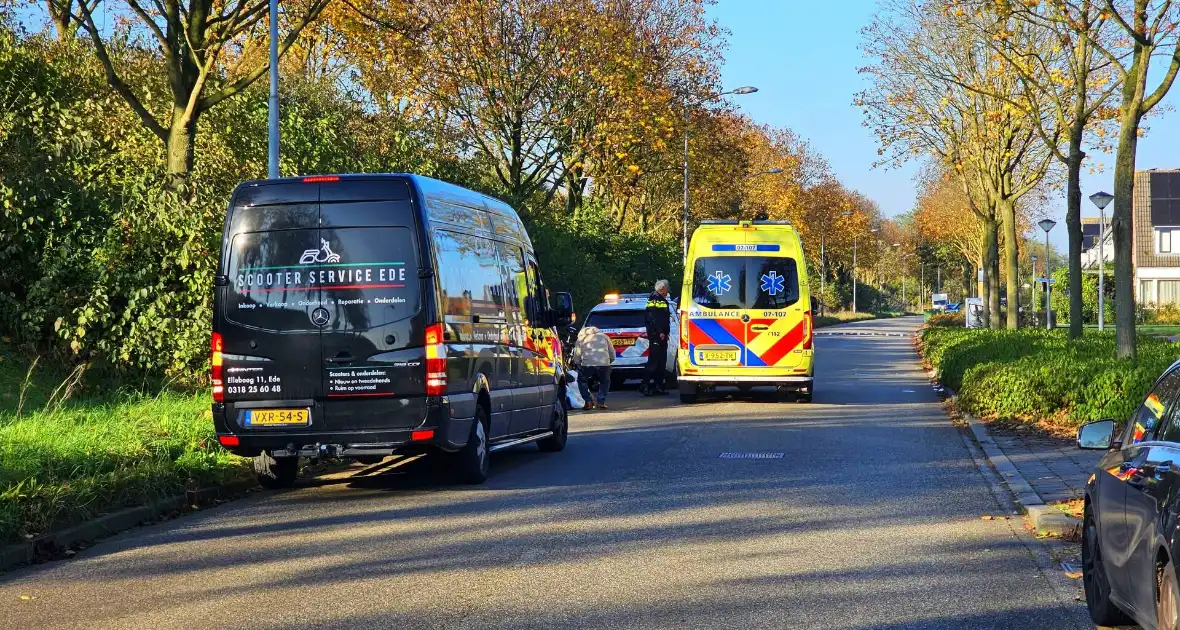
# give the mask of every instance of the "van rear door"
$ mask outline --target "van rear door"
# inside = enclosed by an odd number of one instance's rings
[[[363,180],[349,179],[321,185],[321,240],[324,248],[310,267],[321,301],[322,374],[326,429],[344,431],[412,428],[421,425],[426,416],[424,292],[419,279],[420,224],[407,181],[391,179]]]
[[[214,331],[222,339],[224,394],[230,421],[244,430],[266,430],[275,428],[257,425],[245,411],[252,408],[279,407],[310,410],[322,396],[320,333],[312,318],[320,299],[320,288],[310,283],[305,266],[299,264],[301,255],[321,250],[317,186],[292,183],[247,187],[239,190],[228,213],[221,270],[216,289]],[[310,419],[301,420],[317,426],[321,420],[319,410],[313,408]]]
[[[800,298],[799,266],[795,258],[778,254],[778,245],[758,245],[767,250],[735,255],[736,247],[716,243],[711,254],[695,259],[693,270],[692,299],[703,311],[690,314],[687,323],[691,364],[702,367],[793,368],[803,361],[801,346],[806,334],[805,314],[807,307]]]

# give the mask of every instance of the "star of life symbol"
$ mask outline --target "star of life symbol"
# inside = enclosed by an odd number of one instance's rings
[[[785,291],[784,287],[785,279],[783,276],[779,276],[776,271],[770,271],[769,274],[763,274],[761,277],[761,290],[766,291],[769,295],[774,296]]]
[[[719,296],[731,289],[731,276],[719,270],[709,277],[708,282],[708,290],[715,295]]]
[[[321,248],[317,249],[309,249],[304,251],[298,263],[304,265],[323,263],[335,263],[340,262],[341,257],[330,249],[329,242],[325,239],[321,239]]]

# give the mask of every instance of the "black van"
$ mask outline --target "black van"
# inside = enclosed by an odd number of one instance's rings
[[[234,192],[227,215],[215,288],[212,346],[213,417],[220,444],[238,455],[253,456],[260,483],[277,488],[295,481],[299,457],[379,458],[396,453],[432,452],[449,457],[464,480],[477,484],[487,478],[489,451],[535,440],[543,451],[562,451],[567,438],[563,362],[555,328],[572,322],[572,297],[567,293],[549,294],[536,263],[531,241],[515,211],[501,202],[454,185],[414,175],[329,175],[242,183]]]

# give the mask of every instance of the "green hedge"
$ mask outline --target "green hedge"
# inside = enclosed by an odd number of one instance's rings
[[[926,328],[921,339],[923,354],[935,369],[941,382],[956,391],[965,410],[981,417],[1030,421],[1046,419],[1071,425],[1104,418],[1123,419],[1129,417],[1159,375],[1180,356],[1180,345],[1147,336],[1138,338],[1139,365],[1116,359],[1114,334],[1091,332],[1077,340],[1070,340],[1063,331]]]

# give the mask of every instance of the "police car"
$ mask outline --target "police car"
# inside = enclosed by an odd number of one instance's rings
[[[642,379],[649,352],[649,342],[646,335],[645,310],[648,294],[609,294],[604,297],[604,301],[593,308],[587,316],[584,325],[597,327],[609,337],[616,354],[611,373],[611,388],[620,387],[627,379]],[[670,299],[670,342],[667,348],[667,370],[666,383],[670,385],[675,380],[677,346],[674,340],[679,338],[676,301]]]

